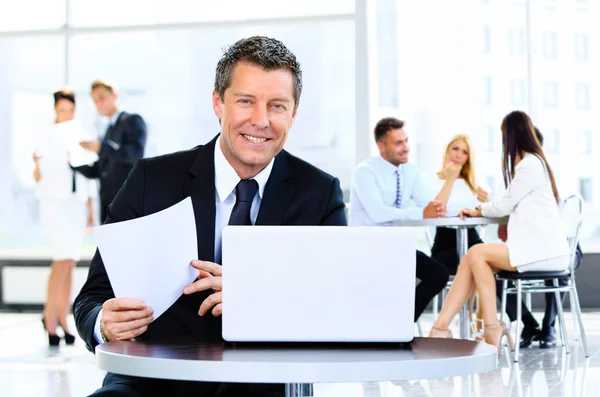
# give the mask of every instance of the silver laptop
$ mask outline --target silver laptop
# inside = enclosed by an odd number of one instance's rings
[[[415,268],[416,262],[416,237],[413,229],[397,227],[263,226],[232,226],[224,228],[222,250],[223,280],[223,339],[232,342],[408,342],[413,339],[414,331]]]

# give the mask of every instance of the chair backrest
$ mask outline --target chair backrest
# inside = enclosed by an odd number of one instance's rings
[[[573,272],[575,263],[575,255],[578,243],[579,243],[579,235],[583,219],[584,204],[583,199],[579,194],[573,194],[563,200],[560,206],[560,212],[565,228],[571,254],[571,261],[570,265]]]

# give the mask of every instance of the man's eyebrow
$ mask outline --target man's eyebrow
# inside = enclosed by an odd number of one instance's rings
[[[232,94],[237,97],[244,97],[257,98],[253,95],[248,93],[242,92],[237,92]]]

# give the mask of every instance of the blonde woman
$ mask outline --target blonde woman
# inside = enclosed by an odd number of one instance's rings
[[[39,203],[41,224],[53,248],[51,272],[48,281],[47,296],[44,308],[43,324],[48,334],[49,346],[57,346],[60,342],[60,338],[57,334],[57,327],[62,327],[66,344],[74,344],[75,336],[70,333],[67,320],[71,305],[70,298],[73,268],[80,257],[80,247],[86,226],[92,226],[95,222],[93,200],[96,195],[96,184],[77,174],[70,168],[69,162],[70,154],[68,136],[64,135],[65,129],[71,132],[80,131],[81,127],[74,119],[75,109],[75,97],[72,91],[66,89],[54,93],[54,107],[56,118],[52,126],[41,136],[34,154],[35,167],[34,176],[37,183],[36,193]]]
[[[476,183],[473,148],[468,135],[460,134],[453,137],[447,145],[445,149],[441,170],[434,175],[426,178],[425,182],[429,190],[433,192],[439,192],[434,199],[445,204],[447,209],[447,216],[457,216],[463,208],[474,208],[477,204],[488,202],[488,191]],[[448,269],[449,274],[456,274],[459,261],[457,250],[457,244],[456,229],[441,227],[437,227],[435,237],[431,251],[432,257],[445,265]],[[468,228],[468,244],[469,248],[477,244],[483,243],[475,228]]]

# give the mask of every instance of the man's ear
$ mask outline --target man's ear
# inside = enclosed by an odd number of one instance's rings
[[[219,95],[216,91],[213,91],[212,96],[212,103],[215,114],[219,120],[219,123],[222,118],[223,108],[223,103]]]

